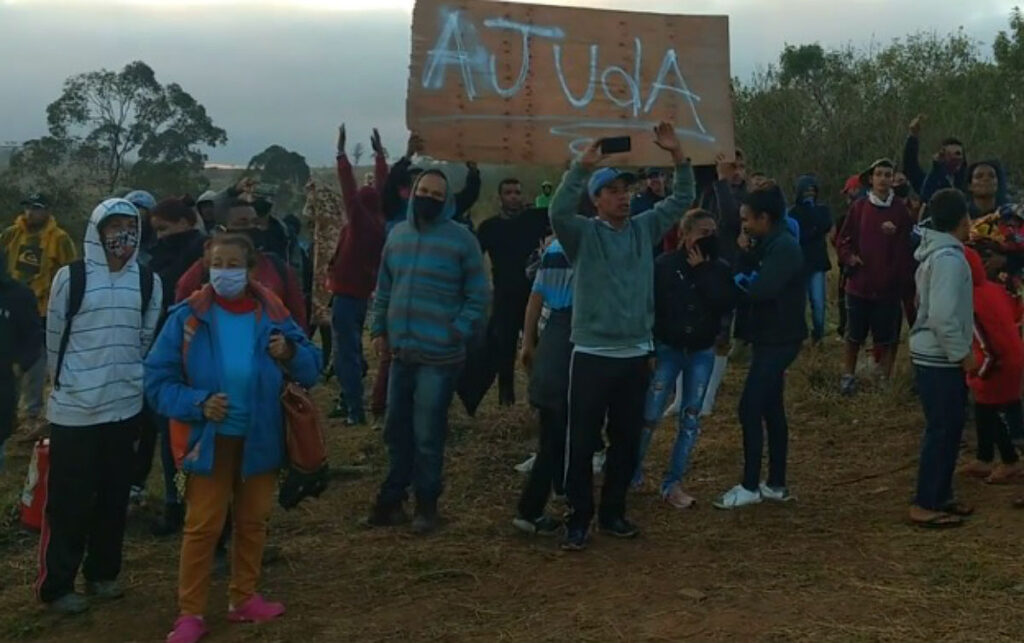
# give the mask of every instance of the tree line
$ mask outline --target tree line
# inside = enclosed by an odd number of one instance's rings
[[[882,45],[826,49],[819,44],[787,45],[776,61],[746,80],[733,80],[737,139],[747,155],[748,164],[790,187],[798,175],[812,171],[820,177],[825,193],[837,199],[843,180],[881,156],[900,159],[908,124],[919,112],[927,115],[921,150],[937,149],[940,139],[953,135],[965,141],[970,159],[1001,159],[1013,186],[1021,185],[1024,172],[1024,16],[1019,8],[1012,10],[1006,29],[997,33],[990,44],[972,39],[961,30],[946,35],[919,33]],[[146,189],[160,196],[188,193],[195,195],[210,185],[204,170],[207,150],[227,143],[227,132],[216,125],[206,109],[177,83],[161,84],[148,64],[136,60],[119,71],[101,70],[67,78],[59,97],[46,108],[48,134],[27,142],[13,152],[0,177],[0,224],[9,223],[26,191],[43,191],[63,218],[84,222],[93,204],[105,196],[134,188]],[[300,211],[310,170],[305,157],[274,144],[250,160],[246,172],[271,188],[284,209]],[[515,168],[523,175],[534,176],[537,168]]]

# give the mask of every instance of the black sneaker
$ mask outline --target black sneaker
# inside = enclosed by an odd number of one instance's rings
[[[363,522],[364,526],[371,527],[395,527],[407,523],[409,519],[401,504],[390,507],[375,506],[368,517]]]
[[[582,529],[570,528],[567,532],[566,536],[559,547],[564,551],[582,551],[586,549],[588,537],[588,533],[586,529]]]
[[[636,538],[639,534],[639,528],[625,518],[618,518],[608,522],[601,521],[599,525],[600,531],[618,538],[627,539]]]
[[[517,516],[512,522],[513,526],[520,531],[529,535],[552,536],[556,534],[563,526],[561,521],[547,515],[541,515],[539,518],[531,520]]]

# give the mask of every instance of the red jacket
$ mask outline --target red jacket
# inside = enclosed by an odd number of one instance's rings
[[[334,295],[343,295],[361,299],[369,299],[375,289],[380,261],[385,239],[385,220],[381,204],[381,193],[387,180],[388,172],[386,161],[382,156],[377,156],[375,163],[375,187],[358,188],[352,166],[347,157],[343,155],[337,158],[337,170],[348,221],[340,233],[336,250],[330,266],[328,288]]]
[[[913,278],[913,255],[911,245],[911,237],[914,221],[902,200],[895,198],[889,207],[877,207],[868,198],[864,197],[853,203],[836,240],[837,253],[847,275],[846,293],[868,300],[899,300],[907,290]],[[897,228],[894,234],[884,233],[882,226],[887,222],[892,223]],[[859,257],[864,265],[853,267],[853,256]]]
[[[305,301],[300,282],[293,268],[280,260],[276,266],[274,261],[261,253],[258,260],[255,271],[256,280],[279,298],[287,308],[293,320],[302,328],[308,331]],[[203,284],[207,281],[204,261],[201,257],[182,276],[177,283],[175,291],[175,302],[181,302],[202,288]],[[285,279],[283,282],[280,268],[285,271]]]
[[[982,404],[999,405],[1019,402],[1024,371],[1024,346],[1019,325],[1021,318],[1021,306],[1000,283],[988,280],[981,258],[973,249],[967,248],[965,253],[971,270],[974,287],[973,294],[975,322],[974,355],[979,367],[989,364],[981,373],[968,376],[968,382],[977,402]]]

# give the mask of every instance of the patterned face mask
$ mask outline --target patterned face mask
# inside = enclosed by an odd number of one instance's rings
[[[103,238],[103,243],[105,250],[113,256],[119,259],[126,259],[130,257],[137,247],[138,239],[138,230],[134,229],[126,229],[116,232],[105,234]]]

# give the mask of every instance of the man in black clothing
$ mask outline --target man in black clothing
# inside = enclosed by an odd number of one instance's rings
[[[17,378],[35,364],[41,352],[43,343],[43,328],[38,314],[35,295],[29,287],[12,278],[7,271],[7,259],[4,250],[0,247],[0,472],[4,468],[4,442],[11,434],[16,421],[17,407]]]
[[[532,286],[526,276],[526,268],[530,257],[548,235],[549,224],[546,210],[536,208],[524,209],[522,185],[518,179],[509,178],[502,181],[499,186],[501,209],[498,215],[483,222],[477,234],[483,252],[489,255],[492,266],[494,304],[488,331],[488,352],[499,380],[499,401],[502,406],[512,406],[515,402],[514,374],[519,334],[522,329],[526,306]],[[489,389],[494,377],[493,371],[482,384]]]
[[[391,167],[382,194],[382,206],[387,222],[386,227],[388,231],[398,222],[405,221],[407,214],[410,188],[416,176],[424,170],[413,165],[413,161],[416,156],[424,153],[425,145],[421,137],[413,133],[409,139],[406,154]],[[456,209],[453,219],[473,230],[473,223],[468,213],[479,198],[481,183],[480,170],[475,162],[466,162],[467,173],[463,190],[455,194]]]
[[[739,238],[741,230],[740,204],[747,192],[747,180],[746,165],[743,151],[737,148],[734,161],[728,161],[724,155],[720,155],[716,160],[717,179],[702,195],[699,208],[712,212],[715,216],[721,237],[726,240],[721,249],[723,258],[734,263],[739,251],[738,246],[732,241]]]
[[[799,224],[801,249],[804,257],[804,265],[808,281],[807,285],[808,299],[811,305],[813,328],[812,339],[816,344],[824,338],[827,297],[826,298],[826,275],[831,269],[831,263],[827,252],[826,238],[833,225],[831,213],[827,205],[818,203],[819,185],[815,175],[807,174],[798,178],[796,189],[796,204],[790,210],[789,215]]]

